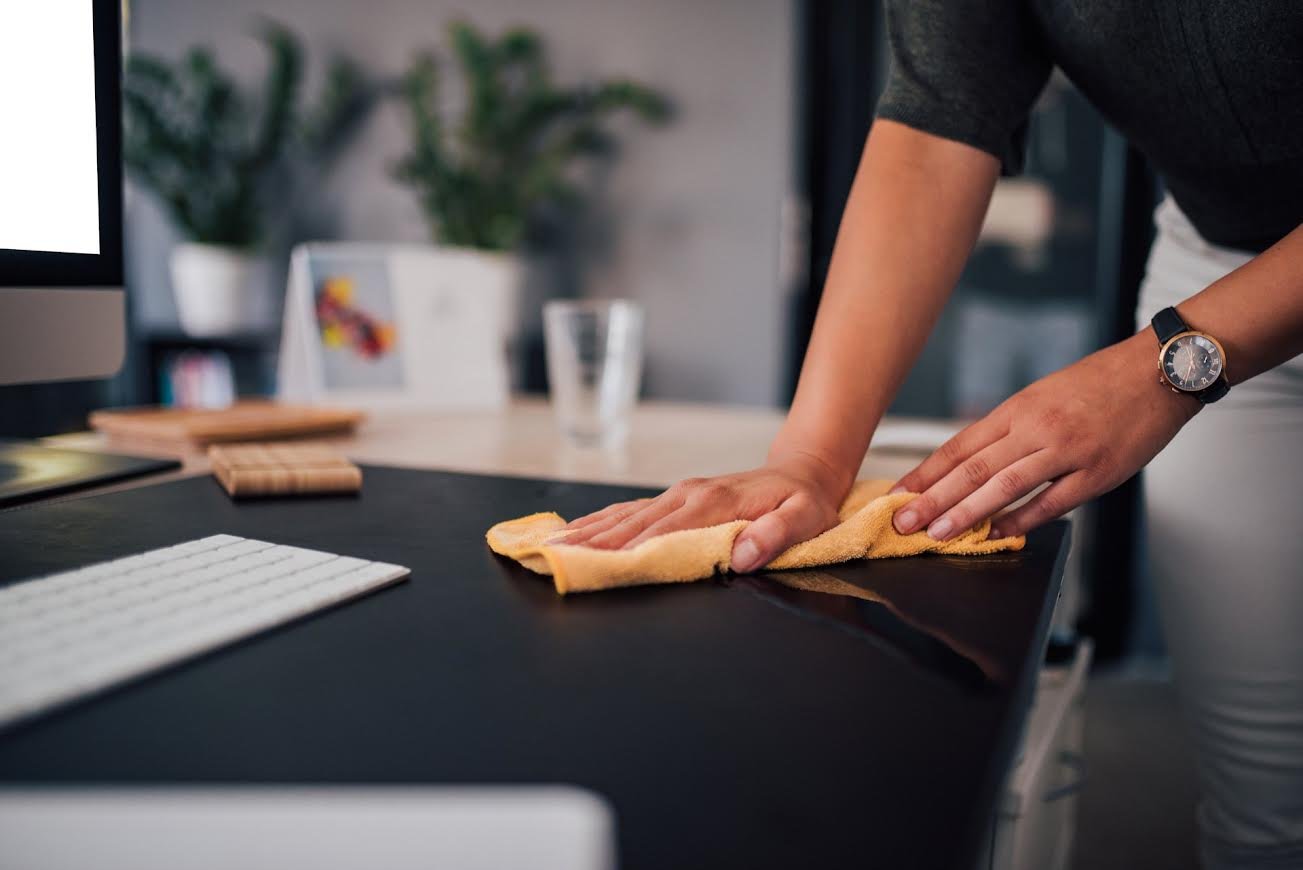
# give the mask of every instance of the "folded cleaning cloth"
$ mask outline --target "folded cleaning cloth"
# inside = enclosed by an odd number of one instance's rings
[[[632,585],[696,581],[729,570],[734,539],[751,521],[739,520],[708,527],[671,532],[647,540],[632,549],[610,550],[554,543],[567,521],[552,511],[498,523],[487,532],[486,539],[493,552],[514,559],[528,569],[552,577],[558,593],[601,590]],[[922,554],[975,555],[1021,549],[1025,541],[1022,536],[988,540],[989,520],[945,542],[933,540],[923,531],[904,536],[895,530],[891,520],[895,511],[914,496],[910,493],[886,494],[893,481],[870,480],[857,482],[839,510],[839,524],[815,537],[793,546],[765,566],[763,570],[806,568],[863,558],[888,558]]]

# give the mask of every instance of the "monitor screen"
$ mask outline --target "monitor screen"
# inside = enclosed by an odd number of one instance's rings
[[[100,255],[101,249],[93,6],[90,0],[43,0],[39,2],[5,3],[0,12],[0,114],[6,129],[0,140],[0,249],[41,252]]]
[[[121,120],[121,0],[0,0],[0,385],[105,377],[120,368],[125,350],[125,300],[123,290]],[[0,406],[0,427],[26,418],[24,412]]]

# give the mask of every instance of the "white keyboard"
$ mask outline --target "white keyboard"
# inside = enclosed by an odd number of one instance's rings
[[[227,535],[217,535],[0,588],[0,726],[164,667],[401,580],[411,572],[405,567]]]

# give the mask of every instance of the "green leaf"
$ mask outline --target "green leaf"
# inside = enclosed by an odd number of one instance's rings
[[[258,24],[257,34],[270,59],[261,88],[252,94],[242,91],[203,45],[189,49],[177,62],[135,53],[127,61],[123,85],[123,159],[134,180],[155,194],[178,226],[194,240],[245,247],[257,245],[267,227],[269,196],[288,153],[303,159],[324,160],[338,152],[349,131],[355,128],[375,98],[355,65],[337,58],[328,69],[321,97],[313,110],[301,114],[298,105],[304,55],[296,37],[283,25],[266,19]]]
[[[302,124],[301,136],[308,151],[318,159],[330,159],[339,153],[352,131],[357,129],[375,101],[374,89],[369,86],[361,69],[348,59],[336,57],[332,60],[328,68],[324,85],[316,105],[307,114]]]
[[[264,86],[265,97],[262,114],[251,150],[246,159],[254,168],[266,166],[278,156],[291,126],[302,72],[302,52],[297,40],[287,28],[271,20],[262,23],[259,34],[272,57]]]
[[[543,210],[577,206],[583,195],[571,177],[577,160],[614,154],[616,139],[605,123],[624,111],[650,123],[663,123],[672,116],[670,102],[658,92],[633,80],[619,79],[578,87],[561,88],[552,83],[545,45],[536,32],[520,28],[508,30],[492,41],[468,22],[458,20],[448,27],[448,39],[466,90],[465,108],[456,122],[446,125],[438,115],[436,65],[431,55],[418,56],[404,77],[402,96],[411,126],[411,149],[393,167],[394,176],[411,186],[428,218],[434,238],[446,243],[509,251],[520,244],[535,216]]]

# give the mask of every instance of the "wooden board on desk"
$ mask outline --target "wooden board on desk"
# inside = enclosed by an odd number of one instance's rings
[[[278,403],[267,401],[242,401],[223,409],[133,408],[98,411],[91,414],[90,425],[114,439],[142,442],[185,449],[200,449],[215,443],[255,441],[322,435],[350,431],[365,417],[356,410]]]
[[[362,471],[340,453],[326,446],[285,444],[277,442],[216,445],[209,448],[208,453],[214,475],[231,497],[335,494],[355,493],[361,489]]]

